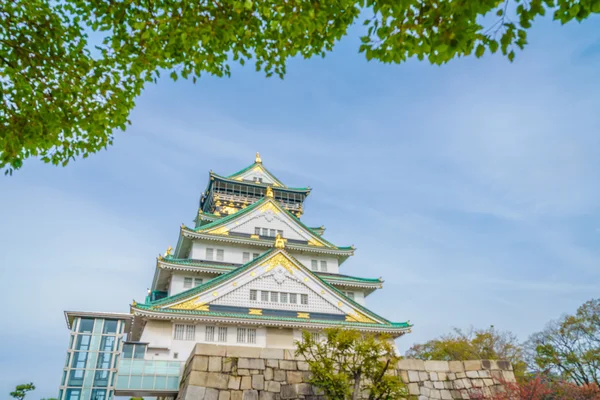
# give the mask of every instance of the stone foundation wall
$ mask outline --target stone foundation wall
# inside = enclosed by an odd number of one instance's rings
[[[197,344],[186,363],[177,400],[288,400],[293,399],[324,400],[324,396],[307,382],[310,377],[308,363],[295,357],[292,350]],[[512,367],[507,361],[493,361],[483,360],[458,362],[407,360],[399,361],[396,372],[407,385],[410,399],[426,400],[431,399],[479,399],[501,390],[501,382],[515,380]]]

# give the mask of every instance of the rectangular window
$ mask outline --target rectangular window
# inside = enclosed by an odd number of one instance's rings
[[[270,229],[270,235],[271,237],[275,237],[276,235],[276,230],[274,229]]]
[[[88,351],[90,347],[91,335],[77,335],[76,350]]]
[[[255,227],[255,233],[256,235],[260,235],[261,233],[261,228],[259,227]]]
[[[327,270],[327,261],[320,261],[321,271],[322,272],[327,272],[328,268]]]
[[[143,359],[146,351],[146,344],[136,344],[135,347],[133,357],[135,359]]]
[[[97,370],[95,373],[93,385],[97,387],[107,387],[109,379],[110,371],[106,370]]]
[[[301,304],[303,305],[307,305],[308,303],[308,295],[306,294],[301,294]]]
[[[109,352],[113,351],[116,338],[115,336],[102,336],[99,351],[102,351]]]
[[[321,340],[321,336],[319,332],[311,332],[311,337],[314,342],[320,342]]]
[[[213,260],[214,254],[214,249],[210,248],[207,248],[206,251],[206,259],[209,260]]]
[[[221,342],[227,342],[227,327],[219,327],[218,330],[218,341]]]
[[[133,344],[125,343],[123,345],[123,351],[122,351],[124,360],[125,359],[131,359],[133,355],[134,346]]]
[[[217,261],[223,261],[224,259],[224,250],[222,249],[217,249]]]
[[[94,324],[94,319],[85,318],[81,318],[80,321],[79,326],[79,330],[77,330],[81,333],[92,333],[93,328]]]
[[[318,271],[318,261],[316,260],[311,260],[311,269],[314,271]]]
[[[280,293],[280,302],[283,303],[288,303],[288,293],[282,293],[284,292]]]
[[[201,278],[194,278],[194,286],[198,286],[202,284],[203,283],[203,279]]]
[[[285,236],[283,234],[283,230],[277,230],[277,232],[281,237]]]
[[[269,236],[269,230],[266,228],[262,228],[262,236]]]
[[[289,296],[289,302],[292,304],[297,304],[297,294],[295,293],[290,293]]]
[[[87,360],[88,352],[74,352],[73,355],[72,359],[71,368],[84,369],[85,369]]]
[[[245,328],[237,328],[237,343],[246,343],[247,333],[247,329]]]
[[[98,358],[96,368],[99,369],[110,369],[111,367],[112,354],[110,353],[105,352],[102,352],[98,353]]]
[[[215,327],[213,326],[206,326],[205,335],[205,341],[210,342],[214,342]]]
[[[264,302],[268,302],[269,300],[269,292],[267,291],[261,291],[261,301]]]
[[[176,324],[175,326],[174,333],[174,339],[177,340],[183,340],[184,338],[184,334],[185,326],[180,324]]]
[[[250,298],[249,296],[250,301],[256,301],[257,299],[257,290],[255,290],[251,289],[250,292]]]
[[[278,292],[271,292],[271,302],[278,302]]]
[[[250,260],[250,253],[248,252],[243,252],[243,257],[242,262],[245,263],[249,262]]]
[[[354,300],[354,292],[347,292],[345,293],[347,297],[353,300]]]
[[[258,253],[253,253],[253,259],[255,259],[259,257],[261,255]]]
[[[195,330],[196,326],[194,325],[186,325],[185,334],[185,340],[194,341],[195,341]]]
[[[113,320],[105,320],[104,323],[103,330],[103,334],[116,334],[117,330],[117,322],[119,321]]]
[[[250,343],[255,344],[256,342],[256,329],[248,329],[247,332],[247,343]]]
[[[84,377],[85,371],[83,370],[71,370],[69,375],[68,384],[70,386],[77,386],[81,387],[83,384]],[[90,373],[92,373],[91,370]]]
[[[106,389],[93,389],[92,391],[90,400],[107,400],[106,395]],[[96,385],[94,386],[98,386],[100,385]]]
[[[193,284],[193,278],[189,277],[185,277],[183,287],[187,289],[188,288],[192,288]]]

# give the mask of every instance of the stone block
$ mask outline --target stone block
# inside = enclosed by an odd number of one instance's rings
[[[237,367],[237,359],[233,358],[229,358],[227,357],[222,359],[222,371],[225,372],[229,372],[233,371],[234,367]]]
[[[416,382],[420,381],[419,374],[419,373],[420,372],[416,371],[409,370],[408,373],[409,382]]]
[[[250,375],[255,375],[260,373],[261,371],[257,369],[250,369]]]
[[[404,370],[400,370],[399,373],[400,378],[404,383],[408,383],[409,382],[408,371]]]
[[[447,380],[451,380],[452,381],[456,379],[456,374],[451,372],[446,374]]]
[[[258,358],[267,359],[283,359],[284,357],[284,350],[282,349],[270,348],[261,348],[260,351]]]
[[[302,383],[303,381],[303,376],[302,372],[298,371],[287,371],[287,383],[290,384]]]
[[[259,400],[275,400],[275,393],[272,392],[262,391],[259,394]]]
[[[480,388],[484,386],[483,381],[484,380],[478,379],[472,379],[471,382],[474,388]]]
[[[398,369],[403,370],[411,370],[424,371],[425,369],[425,365],[423,360],[409,359],[403,359],[398,362]]]
[[[506,370],[513,370],[513,368],[510,362],[502,360],[496,362],[499,369]]]
[[[252,388],[258,390],[264,390],[264,375],[253,375],[252,378]]]
[[[267,367],[264,372],[264,376],[266,381],[274,380],[273,379],[273,369],[268,367]]]
[[[434,388],[440,390],[445,388],[444,383],[445,382],[435,381],[433,383]]]
[[[216,356],[210,356],[209,359],[208,367],[208,371],[213,372],[221,372],[222,368],[222,357]]]
[[[208,374],[209,373],[205,372],[195,371],[197,372],[192,372],[189,377],[189,380],[188,385],[191,386],[198,386],[205,387],[208,378]]]
[[[244,390],[243,393],[243,400],[258,400],[258,391],[254,390]]]
[[[456,373],[456,379],[461,379],[466,378],[466,373],[464,372],[460,372]]]
[[[444,400],[452,400],[452,396],[450,391],[448,390],[442,390],[440,391],[441,399]]]
[[[229,379],[228,385],[228,389],[235,390],[239,390],[240,388],[241,380],[242,378],[238,376],[230,376]]]
[[[209,356],[194,356],[192,361],[191,364],[191,369],[194,371],[207,371],[208,369]]]
[[[467,377],[470,378],[479,378],[479,371],[467,371],[466,374]]]
[[[209,372],[207,375],[206,388],[227,389],[229,380],[229,375],[213,372]]]
[[[499,382],[501,382],[503,379],[503,371],[499,370],[493,370],[495,371],[491,371],[492,377],[494,379]]]
[[[502,371],[503,379],[504,381],[509,382],[515,382],[516,380],[513,372],[511,371],[504,370]]]
[[[429,376],[428,372],[423,371],[419,371],[419,377],[421,381],[429,380]]]
[[[296,388],[296,392],[300,395],[309,395],[313,394],[312,387],[313,386],[308,383],[302,383],[298,384],[295,384]]]
[[[424,361],[425,370],[430,371],[440,372],[444,372],[449,370],[449,366],[448,361],[437,361],[427,360],[429,361]]]
[[[499,369],[497,364],[495,360],[482,360],[482,367],[487,370],[494,370]]]
[[[444,387],[446,389],[453,389],[454,387],[453,383],[450,381],[443,381]]]
[[[226,356],[227,346],[222,346],[210,344],[205,344],[199,343],[195,345],[194,354],[198,355],[215,356]]]
[[[296,361],[286,360],[279,360],[279,368],[283,370],[296,370],[297,368]]]
[[[421,387],[420,390],[420,394],[428,398],[430,394],[431,389],[426,387]]]
[[[312,372],[308,371],[302,371],[303,381],[306,382],[310,381],[310,380],[312,377]]]
[[[241,380],[240,387],[241,390],[248,390],[252,388],[252,384],[251,377],[249,376],[243,376]]]
[[[206,389],[205,387],[196,386],[192,386],[188,385],[186,388],[185,393],[186,394],[182,395],[181,400],[204,400]]]
[[[247,358],[240,358],[238,361],[238,368],[254,370],[264,370],[265,368],[265,360],[256,358],[251,359]]]
[[[483,381],[484,385],[487,386],[493,386],[494,384],[493,380],[492,379],[484,378]]]
[[[430,380],[435,381],[439,380],[438,379],[438,374],[435,372],[430,372],[429,375],[430,376]]]
[[[254,347],[230,346],[227,347],[226,355],[227,357],[238,358],[257,358],[260,356],[261,350],[260,348]]]
[[[225,390],[219,392],[218,400],[230,400],[230,392]]]
[[[420,392],[420,391],[418,383],[410,383],[406,386],[408,387],[409,394],[414,395],[422,394]]]
[[[211,388],[207,388],[205,394],[204,400],[218,400],[219,396],[219,391],[216,389]]]
[[[237,370],[237,374],[241,376],[246,376],[250,375],[250,370],[242,368],[238,368]]]
[[[480,378],[490,378],[491,376],[491,374],[489,370],[480,370],[478,373]]]
[[[309,370],[309,366],[308,362],[304,361],[297,361],[297,366],[298,370],[303,371],[307,371]]]
[[[466,371],[477,371],[481,369],[482,369],[480,360],[469,360],[463,362]]]
[[[291,384],[287,384],[289,385],[282,385],[281,387],[281,391],[280,393],[281,399],[296,399],[298,396],[295,385]]]
[[[441,399],[441,395],[439,390],[435,389],[431,389],[429,395],[430,399]]]
[[[448,363],[449,367],[449,371],[454,373],[463,372],[464,372],[464,367],[463,362],[459,361],[449,361]]]
[[[433,382],[428,380],[423,382],[423,386],[427,388],[432,389],[434,388]]]
[[[438,380],[443,381],[444,381],[448,380],[447,373],[445,372],[439,372],[437,373],[438,377]]]
[[[280,382],[272,381],[266,381],[265,384],[265,390],[271,392],[279,393],[281,389],[281,385]]]
[[[282,382],[286,380],[286,371],[285,371],[277,369],[275,370],[274,371],[274,380],[277,381]]]
[[[241,391],[231,391],[230,393],[231,395],[230,400],[243,400],[243,392]]]
[[[279,368],[279,360],[275,359],[267,359],[266,362],[267,367],[274,368]]]

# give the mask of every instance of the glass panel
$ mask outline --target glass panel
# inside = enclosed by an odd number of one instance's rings
[[[84,369],[85,369],[87,360],[88,354],[87,352],[74,352],[72,357],[71,368]]]
[[[79,326],[79,330],[77,330],[81,333],[92,333],[94,325],[94,319],[86,318],[81,318],[80,321]]]
[[[132,358],[133,354],[133,349],[134,345],[125,343],[124,345],[123,343],[123,358],[129,359]]]
[[[141,375],[143,372],[144,360],[133,360],[131,369],[131,373],[133,374],[137,374]]]
[[[171,390],[177,390],[179,386],[179,377],[168,377],[167,380],[167,388]]]
[[[101,353],[103,352],[99,353],[97,362],[96,367],[98,369],[110,369],[111,367],[112,354],[110,353]]]
[[[154,376],[144,376],[142,382],[142,389],[153,389],[154,385]]]
[[[68,352],[66,356],[65,365],[63,366],[68,367],[71,354],[71,353]]]
[[[119,321],[113,320],[106,320],[105,319],[102,333],[107,334],[116,334],[117,332],[117,322]]]
[[[106,370],[99,370],[95,372],[94,386],[97,387],[106,387],[108,386],[109,378],[110,371]]]
[[[67,372],[68,371],[63,371],[63,376],[61,382],[61,384],[62,386],[66,386]],[[59,396],[59,400],[60,398],[61,397],[63,396]]]
[[[146,345],[144,344],[136,344],[135,346],[134,355],[133,359],[143,359],[145,354],[146,349]]]
[[[156,389],[166,389],[167,387],[167,377],[165,376],[156,376],[154,387]]]
[[[107,400],[107,396],[106,389],[95,389],[93,391],[92,389],[91,399],[89,400]]]
[[[95,334],[100,334],[102,331],[103,324],[104,320],[102,319],[96,319],[96,321],[93,332]]]
[[[92,335],[90,346],[90,350],[93,351],[97,351],[99,347],[101,336],[97,335]]]
[[[69,375],[68,386],[82,386],[83,384],[84,379],[85,371],[81,370],[71,370]]]
[[[81,389],[74,389],[70,388],[66,390],[66,393],[65,400],[80,400],[81,396]]]
[[[101,340],[99,351],[102,351],[109,352],[114,350],[115,336],[103,336]]]
[[[63,394],[63,390],[59,390],[58,400],[62,400]]]
[[[142,380],[142,376],[133,375],[130,377],[129,388],[141,388]]]
[[[90,349],[91,336],[89,335],[78,335],[77,337],[76,350],[80,350],[87,351]]]
[[[191,288],[193,284],[193,278],[189,277],[185,277],[183,287],[186,288]]]

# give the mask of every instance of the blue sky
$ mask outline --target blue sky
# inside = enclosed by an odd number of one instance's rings
[[[522,339],[597,294],[600,281],[600,87],[600,18],[566,26],[541,20],[530,33],[530,44],[512,65],[500,56],[458,60],[440,67],[414,61],[398,66],[368,62],[357,53],[358,37],[346,37],[326,59],[292,60],[286,80],[268,79],[248,68],[235,68],[232,79],[203,78],[197,83],[163,80],[147,89],[139,99],[127,132],[117,132],[114,147],[61,169],[30,160],[22,170],[0,181],[0,240],[4,307],[0,335],[0,392],[7,393],[18,383],[33,381],[39,386],[32,398],[54,396],[57,392],[68,336],[63,309],[127,312],[132,299],[143,299],[152,277],[157,254],[176,242],[180,223],[191,223],[210,170],[229,175],[251,163],[259,150],[266,166],[288,185],[315,188],[306,203],[304,219],[309,225],[326,225],[326,238],[339,245],[357,245],[356,255],[342,266],[342,273],[385,279],[384,289],[368,297],[368,306],[394,321],[411,320],[415,330],[397,342],[401,349],[450,331],[452,327],[490,326],[512,331]]]

